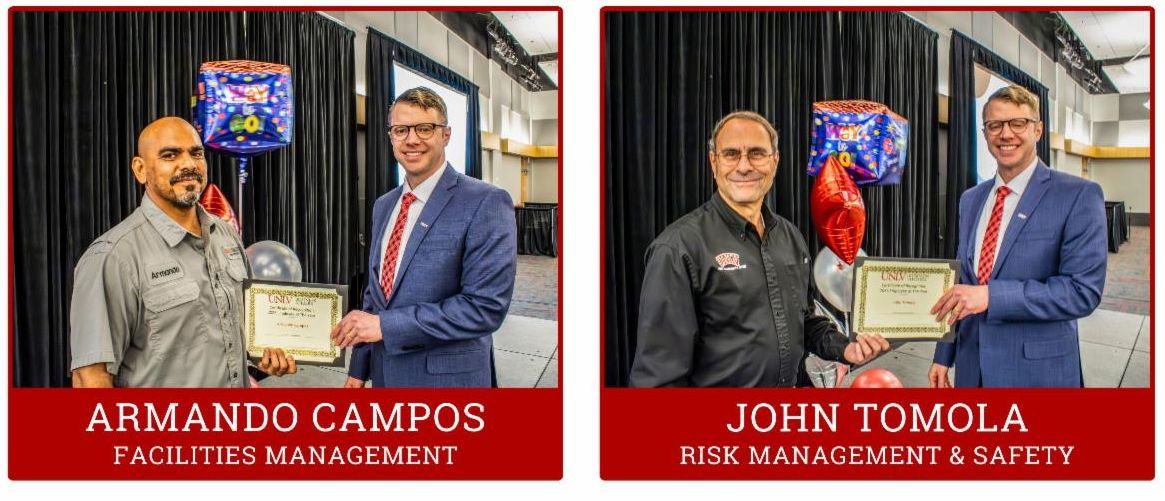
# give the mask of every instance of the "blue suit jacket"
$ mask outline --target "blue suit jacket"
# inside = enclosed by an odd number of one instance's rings
[[[492,333],[499,328],[510,306],[516,271],[516,226],[513,204],[507,191],[456,172],[448,164],[410,235],[398,268],[397,286],[387,303],[376,278],[380,276],[379,244],[390,223],[388,219],[403,190],[399,187],[378,198],[374,205],[369,264],[369,285],[363,296],[363,311],[379,315],[383,338],[379,343],[362,343],[353,349],[348,375],[358,379],[371,380],[376,387],[490,387],[493,380]]]
[[[1039,162],[1006,230],[988,285],[989,303],[987,311],[968,317],[957,323],[954,343],[938,342],[933,360],[938,364],[955,367],[955,385],[959,387],[1082,387],[1077,319],[1091,314],[1100,302],[1106,274],[1107,249],[1104,198],[1099,184],[1052,170]],[[959,202],[959,249],[960,283],[978,285],[974,260],[976,226],[995,180],[986,181],[964,192]]]

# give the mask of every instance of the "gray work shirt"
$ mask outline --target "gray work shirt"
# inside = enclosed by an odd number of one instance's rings
[[[71,369],[104,362],[117,387],[244,387],[247,380],[245,346],[242,330],[242,281],[250,275],[241,240],[230,225],[204,211],[200,205],[196,208],[203,236],[199,237],[187,232],[145,195],[137,211],[94,241],[76,265],[70,315]]]

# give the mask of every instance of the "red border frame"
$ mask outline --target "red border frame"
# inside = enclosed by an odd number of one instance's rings
[[[531,480],[554,480],[562,478],[563,448],[563,296],[563,123],[563,8],[556,6],[335,6],[151,6],[13,6],[8,9],[8,237],[8,346],[9,458],[14,458],[17,443],[30,434],[26,428],[17,433],[15,423],[22,420],[19,402],[26,406],[42,403],[55,405],[57,418],[24,417],[25,424],[43,429],[58,425],[76,428],[79,418],[87,423],[95,402],[164,402],[176,400],[202,403],[239,401],[270,402],[302,400],[331,401],[339,408],[350,402],[370,403],[387,401],[439,403],[485,402],[494,406],[488,426],[509,434],[483,438],[462,433],[442,435],[424,431],[395,439],[448,443],[458,438],[484,449],[493,449],[492,457],[448,470],[401,467],[386,474],[385,467],[360,471],[311,465],[302,472],[284,471],[250,475],[222,470],[159,471],[145,468],[127,473],[99,467],[83,475],[86,479],[257,479],[385,479],[390,473],[401,479],[481,480],[498,479]],[[558,85],[558,178],[559,216],[557,238],[557,353],[558,382],[555,388],[463,389],[442,389],[434,399],[433,390],[372,389],[358,399],[346,393],[341,400],[335,397],[341,389],[284,389],[265,391],[252,398],[229,389],[138,389],[92,390],[83,397],[62,402],[62,389],[14,388],[15,284],[13,230],[14,143],[13,78],[14,43],[13,24],[16,12],[47,12],[51,11],[146,12],[190,11],[328,11],[398,12],[479,11],[556,12],[559,50]],[[77,479],[76,473],[47,470],[52,461],[10,461],[9,476],[21,479]],[[544,442],[533,441],[532,446],[543,452],[503,447],[507,442],[540,435]],[[79,438],[72,430],[60,434],[53,440],[70,441]],[[527,405],[537,408],[551,405],[549,413],[526,413]],[[172,444],[190,438],[195,442],[206,437],[171,437]],[[520,459],[526,456],[555,463],[549,464]],[[540,425],[523,422],[552,419],[552,423]],[[17,467],[21,463],[40,463],[32,468]],[[117,437],[132,443],[132,439],[149,437]],[[525,465],[526,471],[511,471]],[[237,442],[253,435],[239,436]],[[364,436],[373,442],[380,438]],[[284,442],[294,437],[282,436]]]
[[[637,454],[630,446],[612,452],[611,447],[620,443],[611,439],[611,429],[624,423],[605,422],[606,414],[637,416],[637,420],[668,423],[668,417],[650,414],[661,409],[676,413],[683,406],[675,403],[702,397],[712,397],[723,401],[729,394],[740,401],[763,402],[766,397],[779,395],[790,400],[821,401],[821,394],[809,395],[800,390],[733,389],[667,389],[647,390],[608,386],[606,381],[607,303],[607,170],[606,159],[607,137],[605,127],[607,99],[605,86],[606,70],[607,12],[695,12],[718,11],[781,12],[826,11],[974,12],[987,11],[1136,11],[1149,13],[1150,48],[1155,47],[1155,9],[1150,6],[1065,6],[1061,7],[971,6],[961,7],[887,6],[785,7],[741,6],[607,6],[600,9],[599,70],[600,118],[599,122],[600,224],[599,254],[600,258],[600,358],[599,376],[600,398],[600,476],[606,480],[771,479],[811,480],[816,479],[887,479],[884,474],[893,473],[890,467],[870,478],[868,472],[849,475],[810,473],[791,477],[777,469],[766,474],[742,473],[721,468],[718,473],[709,473],[712,467],[687,466],[683,473],[677,470],[674,463],[622,465],[614,468],[604,458],[617,457],[619,452]],[[1150,112],[1149,272],[1150,276],[1149,301],[1149,389],[1086,389],[1082,391],[1109,398],[1142,394],[1147,396],[1149,413],[1154,412],[1155,394],[1154,332],[1155,293],[1153,279],[1155,275],[1155,173],[1152,167],[1155,156],[1155,118]],[[920,401],[929,396],[915,389],[881,390],[875,398],[866,399],[883,403]],[[990,475],[952,476],[949,480],[968,479],[1061,478],[1058,471],[1033,476],[1029,472],[1026,476]],[[957,390],[967,401],[1001,394],[992,390]],[[1013,392],[1038,397],[1055,394],[1058,390],[1024,390]],[[694,431],[679,425],[675,430],[665,424],[664,429],[697,435],[709,435],[704,431]],[[1152,104],[1155,93],[1155,71],[1150,71],[1149,99]],[[1155,434],[1154,422],[1150,420],[1149,439]],[[1149,455],[1151,479],[1154,458],[1150,449]],[[1092,478],[1103,479],[1128,477],[1100,475]],[[849,393],[843,400],[852,401],[858,393]],[[1150,49],[1150,64],[1155,69],[1155,56]],[[650,400],[651,404],[643,406],[643,400]],[[952,396],[944,392],[941,397]]]

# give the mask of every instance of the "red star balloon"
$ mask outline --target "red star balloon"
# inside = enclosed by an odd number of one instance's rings
[[[818,176],[810,196],[812,218],[820,239],[846,264],[853,264],[861,246],[865,230],[866,214],[863,200],[854,181],[838,162],[836,158],[831,156],[826,162]]]
[[[208,213],[222,219],[233,226],[237,233],[241,233],[241,229],[238,224],[238,220],[230,204],[218,187],[214,184],[208,184],[201,196],[199,202]]]
[[[891,372],[885,369],[878,368],[868,370],[857,376],[851,384],[851,388],[904,388],[899,379]]]

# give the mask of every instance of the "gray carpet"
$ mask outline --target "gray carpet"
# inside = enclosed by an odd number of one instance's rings
[[[558,296],[558,259],[553,257],[539,256],[519,255],[518,260],[515,287],[509,314],[547,320],[557,320]]]

